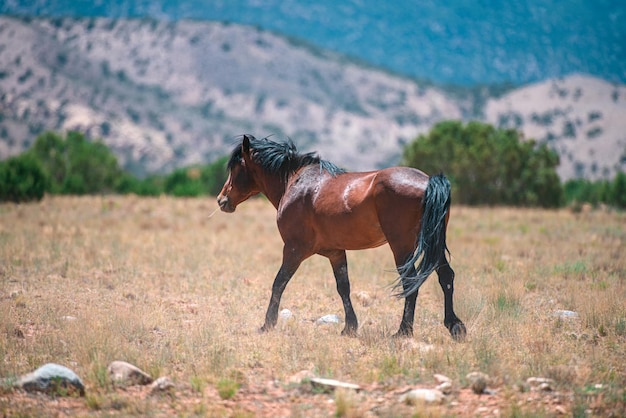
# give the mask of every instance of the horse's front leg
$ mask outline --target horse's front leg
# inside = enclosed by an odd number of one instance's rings
[[[277,322],[280,301],[287,284],[301,263],[303,258],[296,256],[295,251],[291,250],[289,251],[285,248],[283,251],[283,261],[281,267],[278,272],[273,283],[271,296],[268,308],[266,313],[264,325],[260,328],[260,332],[265,332],[274,328]]]
[[[347,264],[346,252],[343,250],[338,250],[338,251],[322,254],[329,258],[337,284],[337,290],[342,300],[345,316],[346,324],[342,332],[342,335],[354,336],[357,332],[358,326],[358,322],[350,297],[350,287]]]

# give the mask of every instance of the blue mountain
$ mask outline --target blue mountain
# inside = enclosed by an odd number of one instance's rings
[[[163,20],[193,19],[226,21],[251,25],[300,39],[317,46],[349,55],[369,64],[411,77],[443,84],[471,85],[501,83],[522,84],[577,73],[587,73],[611,82],[626,83],[626,2],[606,0],[578,0],[574,1],[542,0],[503,1],[465,0],[418,0],[387,1],[373,0],[313,0],[176,0],[156,1],[104,0],[97,1],[73,0],[60,0],[53,2],[45,0],[6,0],[0,3],[0,13],[13,15],[136,18],[148,17]]]

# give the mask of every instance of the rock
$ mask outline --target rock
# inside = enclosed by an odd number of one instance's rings
[[[553,315],[563,319],[575,319],[579,316],[577,312],[569,310],[556,310]]]
[[[532,390],[547,391],[553,391],[554,380],[549,378],[537,377],[529,377],[525,382],[530,386]]]
[[[433,377],[438,384],[446,383],[447,382],[451,383],[451,379],[448,377],[444,375],[440,374],[434,374]]]
[[[338,315],[333,314],[329,314],[319,318],[316,321],[317,324],[337,324],[341,322],[341,321]]]
[[[279,314],[279,318],[284,321],[286,321],[293,318],[294,316],[292,312],[288,309],[282,309]]]
[[[160,377],[151,384],[150,389],[150,394],[155,395],[162,393],[167,393],[172,392],[175,387],[174,383],[167,377]]]
[[[367,291],[360,291],[355,294],[355,299],[364,307],[372,306],[373,300]]]
[[[409,405],[415,405],[421,402],[428,403],[442,403],[445,398],[444,394],[440,391],[436,389],[428,389],[420,388],[412,390],[401,396],[400,401]]]
[[[66,367],[53,363],[49,363],[42,366],[34,371],[19,378],[14,385],[28,392],[42,392],[57,395],[70,395],[77,393],[81,396],[85,396],[85,387],[82,381],[73,371]]]
[[[473,392],[477,394],[481,394],[485,393],[489,380],[489,376],[484,373],[480,372],[472,372],[467,375],[466,378],[469,383],[471,388]]]
[[[438,385],[437,385],[436,389],[440,391],[444,394],[447,395],[451,393],[452,391],[452,382],[450,381],[445,381],[447,382],[443,382]]]
[[[324,389],[326,391],[330,391],[334,390],[338,388],[349,389],[358,391],[361,389],[359,385],[339,381],[331,379],[319,378],[315,377],[310,379],[312,386]]]
[[[109,379],[114,383],[124,385],[146,385],[152,383],[152,377],[137,367],[129,363],[122,361],[113,361],[107,368]]]

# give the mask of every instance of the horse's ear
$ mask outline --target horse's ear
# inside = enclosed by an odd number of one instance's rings
[[[242,150],[244,155],[247,154],[249,154],[250,150],[250,136],[244,134],[242,144]]]

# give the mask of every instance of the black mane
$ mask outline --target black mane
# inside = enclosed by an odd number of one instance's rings
[[[332,163],[326,160],[321,159],[315,152],[311,152],[303,154],[298,153],[295,144],[289,139],[285,142],[276,142],[272,141],[267,138],[257,139],[250,135],[246,135],[250,141],[250,147],[254,160],[270,173],[281,175],[286,180],[290,174],[305,166],[320,164],[320,171],[324,170],[334,176],[346,172]],[[242,139],[234,149],[229,160],[228,165],[229,170],[241,161],[242,157]]]

